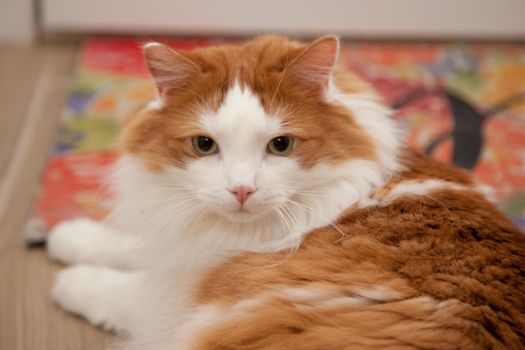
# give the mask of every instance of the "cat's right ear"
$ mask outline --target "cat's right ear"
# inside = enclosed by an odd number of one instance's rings
[[[192,61],[181,54],[160,43],[146,43],[143,48],[147,65],[156,84],[161,98],[171,89],[175,89],[185,85],[198,73],[199,69]]]

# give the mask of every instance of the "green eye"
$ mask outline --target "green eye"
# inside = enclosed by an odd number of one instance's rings
[[[192,145],[195,151],[200,155],[210,155],[218,152],[218,146],[216,142],[211,138],[204,136],[198,136],[192,138]]]
[[[293,147],[294,141],[294,139],[288,136],[280,136],[273,138],[268,144],[267,148],[267,152],[272,154],[281,156],[286,155],[290,153]]]

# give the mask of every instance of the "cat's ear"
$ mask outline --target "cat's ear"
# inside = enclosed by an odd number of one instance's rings
[[[290,65],[288,69],[291,75],[299,82],[307,85],[313,88],[319,88],[323,91],[327,87],[331,71],[337,60],[339,49],[339,39],[335,36],[325,36],[316,40],[307,46],[294,60]]]
[[[161,98],[169,89],[180,87],[186,84],[196,75],[199,70],[196,64],[181,54],[160,43],[149,43],[144,45],[143,49],[147,65],[153,77],[159,91]]]

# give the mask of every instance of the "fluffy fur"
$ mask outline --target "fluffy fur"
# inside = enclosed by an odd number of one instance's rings
[[[337,64],[338,40],[327,36],[306,45],[279,37],[261,37],[240,46],[223,46],[178,53],[156,42],[145,46],[145,57],[159,90],[159,99],[140,112],[121,138],[122,157],[116,167],[113,185],[117,202],[107,224],[78,220],[59,225],[49,237],[49,255],[73,266],[60,273],[52,293],[56,302],[68,311],[82,315],[92,323],[127,334],[129,339],[119,346],[124,349],[241,350],[272,349],[522,349],[525,341],[525,240],[522,234],[487,201],[466,173],[403,148],[391,114],[369,86]],[[281,157],[267,152],[268,141],[284,134],[295,140],[291,153]],[[192,148],[191,137],[207,136],[217,141],[219,152],[204,157]],[[230,190],[238,185],[256,189],[244,204],[240,204]]]

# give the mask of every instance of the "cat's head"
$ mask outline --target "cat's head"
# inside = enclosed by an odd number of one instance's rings
[[[189,52],[179,52],[157,43],[147,44],[144,49],[147,63],[159,91],[159,100],[145,109],[127,129],[122,138],[123,151],[140,159],[148,172],[163,175],[163,184],[184,193],[185,198],[202,211],[211,211],[236,222],[252,221],[291,205],[301,206],[310,199],[330,201],[323,192],[323,186],[346,181],[367,182],[366,177],[375,177],[362,164],[369,164],[380,170],[394,155],[384,155],[389,147],[396,148],[390,130],[382,130],[388,110],[381,106],[367,86],[337,65],[339,43],[336,37],[330,36],[305,44],[267,35],[238,46],[221,46],[197,49]],[[353,93],[356,97],[356,110],[352,110],[352,101],[342,101]],[[362,120],[373,117],[375,112],[380,120]],[[370,135],[376,128],[379,135]]]

